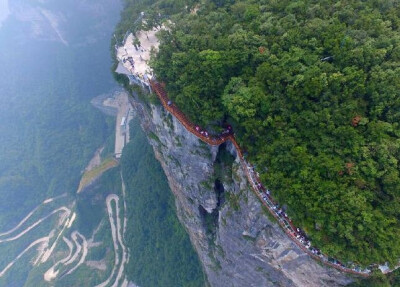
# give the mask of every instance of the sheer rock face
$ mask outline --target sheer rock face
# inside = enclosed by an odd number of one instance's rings
[[[232,166],[232,173],[219,175],[219,183],[215,182],[215,161],[220,147],[207,146],[189,132],[173,117],[161,107],[152,105],[150,110],[133,101],[141,120],[142,127],[145,131],[158,159],[164,170],[176,199],[177,215],[186,228],[202,263],[210,285],[215,286],[308,286],[343,286],[353,281],[350,277],[334,269],[325,267],[313,260],[296,246],[285,234],[275,221],[266,212],[251,189],[237,158]],[[225,148],[234,154],[234,147],[228,143]]]

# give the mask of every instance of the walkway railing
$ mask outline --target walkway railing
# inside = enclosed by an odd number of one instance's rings
[[[319,249],[312,247],[310,242],[303,231],[293,225],[292,221],[282,209],[280,209],[271,196],[270,191],[265,189],[262,185],[254,168],[244,158],[240,147],[236,140],[233,132],[231,128],[226,129],[221,135],[211,135],[206,131],[191,122],[168,97],[163,85],[155,81],[150,81],[150,85],[160,100],[164,108],[177,118],[182,125],[190,132],[206,143],[214,146],[219,145],[229,140],[235,147],[242,167],[251,186],[253,191],[270,213],[274,217],[285,232],[298,247],[314,259],[319,261],[324,264],[344,272],[367,277],[371,271],[368,269],[361,270],[359,266],[346,266],[337,260],[329,258],[327,255],[321,253]]]

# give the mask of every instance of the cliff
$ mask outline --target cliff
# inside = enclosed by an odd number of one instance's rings
[[[237,157],[234,147],[228,143],[218,147],[206,145],[188,131],[170,114],[164,110],[162,106],[142,104],[136,99],[131,99],[133,107],[137,110],[143,128],[154,150],[156,158],[160,161],[175,197],[178,216],[186,228],[202,263],[210,286],[343,286],[351,282],[352,278],[334,269],[323,266],[304,253],[288,238],[275,221],[263,207],[251,190]]]

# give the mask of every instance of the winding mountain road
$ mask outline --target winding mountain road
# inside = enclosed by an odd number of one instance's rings
[[[128,255],[127,249],[123,242],[126,229],[127,221],[126,212],[125,191],[125,185],[122,176],[122,172],[121,174],[121,178],[123,195],[124,217],[123,227],[121,226],[121,222],[119,214],[119,210],[117,207],[117,229],[118,241],[120,245],[122,248],[122,255],[121,264],[115,281],[112,287],[118,287],[118,283],[122,278],[124,274],[124,270],[126,261],[127,261]],[[116,205],[118,206],[117,202]]]
[[[33,247],[36,245],[41,244],[48,244],[49,240],[49,237],[47,236],[38,239],[34,241],[27,247],[13,260],[0,272],[0,277],[1,277],[7,272],[9,268],[11,268],[16,261],[20,258],[28,251]]]
[[[76,261],[82,249],[82,245],[79,243],[78,238],[77,231],[73,231],[75,232],[72,232],[71,237],[76,247],[75,251],[71,257],[63,264],[65,265],[69,265]]]
[[[112,280],[118,267],[118,272],[113,284],[110,286],[117,286],[123,275],[125,264],[127,260],[127,250],[123,242],[122,227],[120,218],[119,199],[118,195],[114,194],[109,194],[106,199],[107,210],[108,212],[111,229],[113,241],[115,256],[115,260],[113,268],[110,275],[105,281],[95,287],[105,287],[109,285]],[[118,253],[120,247],[122,250],[122,254],[121,259]],[[115,203],[115,215],[113,209],[112,204],[113,200]],[[116,217],[116,222],[115,224],[114,214]]]
[[[78,262],[74,267],[67,272],[67,276],[68,275],[74,272],[79,266],[83,264],[87,256],[88,252],[88,246],[86,238],[83,235],[76,231],[74,231],[73,235],[72,233],[72,238],[76,243],[77,241],[77,236],[79,236],[82,241],[82,246],[81,251],[82,249],[82,254],[79,261]]]
[[[68,218],[71,212],[70,210],[69,212],[65,213],[63,217],[60,221],[60,224],[63,224],[64,220],[65,221],[64,225],[60,232],[58,234],[52,245],[49,249],[45,251],[41,259],[42,264],[43,263],[47,261],[50,257],[57,245],[57,243],[60,237],[63,233],[66,228],[69,228],[70,224],[70,221],[73,221],[74,217]]]
[[[68,247],[69,251],[68,255],[62,259],[54,263],[44,274],[44,280],[46,281],[50,281],[57,277],[59,270],[56,270],[57,266],[61,264],[65,264],[70,258],[72,255],[73,247],[73,243],[65,237],[63,237],[63,241],[65,242]]]
[[[61,207],[52,211],[51,213],[44,217],[38,220],[23,231],[16,235],[15,236],[4,239],[0,239],[0,243],[12,241],[17,239],[24,235],[37,226],[44,221],[49,218],[53,215],[59,212],[63,212],[68,214],[69,215],[71,211],[70,210],[70,209],[64,206],[62,207]],[[19,228],[13,228],[16,230]],[[11,233],[10,231],[8,234]],[[18,225],[21,226],[21,224]]]
[[[45,200],[40,204],[34,208],[31,212],[29,212],[27,216],[20,221],[15,227],[5,232],[1,233],[0,232],[0,237],[2,237],[9,234],[14,232],[15,231],[25,223],[38,209],[44,205],[52,202],[55,200],[66,196],[66,194],[64,194],[53,198],[49,198]]]

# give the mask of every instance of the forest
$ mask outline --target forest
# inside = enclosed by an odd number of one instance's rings
[[[168,28],[159,34],[161,45],[151,64],[159,81],[165,82],[170,97],[195,123],[216,130],[224,122],[231,122],[241,146],[245,148],[248,160],[255,165],[263,182],[297,225],[306,231],[313,243],[324,252],[345,262],[353,262],[366,266],[372,263],[388,262],[394,266],[400,256],[400,178],[399,174],[400,144],[400,3],[396,1],[377,0],[329,1],[220,0],[208,1],[127,1],[121,24],[116,31],[120,39],[127,30],[142,29],[135,22],[140,11],[149,11],[150,23],[164,22]]]
[[[0,27],[0,166],[0,232],[6,231],[14,227],[38,205],[46,199],[63,194],[68,196],[39,208],[25,224],[30,224],[44,216],[62,204],[67,206],[76,199],[76,192],[82,172],[94,153],[114,131],[115,121],[110,121],[90,104],[91,99],[114,88],[115,84],[109,71],[110,62],[109,43],[114,24],[118,20],[119,8],[107,1],[96,0],[85,1],[85,5],[80,5],[82,1],[23,1],[8,1],[13,8],[9,17]],[[32,267],[36,249],[31,249],[20,258],[0,279],[0,286],[44,286],[43,275],[47,264]],[[11,242],[0,244],[0,269],[2,270],[26,248],[32,241],[51,233],[52,228],[59,224],[58,215],[47,219],[20,238]],[[46,11],[50,14],[64,19],[57,25],[68,45],[51,40],[51,23],[41,22],[40,14],[31,22],[16,15],[21,11],[29,11],[34,14],[35,9]],[[101,22],[98,21],[99,7],[107,7]],[[92,42],[84,44],[89,35]],[[30,33],[32,26],[38,33]],[[93,10],[87,9],[92,5],[97,7]],[[47,33],[41,34],[42,29]]]
[[[152,149],[136,118],[130,125],[130,133],[131,141],[124,149],[121,161],[122,173],[126,186],[126,203],[128,207],[128,224],[126,232],[126,243],[129,247],[131,260],[127,263],[126,272],[131,280],[140,286],[150,287],[155,286],[172,287],[177,286],[196,287],[205,286],[204,277],[198,257],[190,242],[188,235],[176,216],[176,210],[173,196],[169,188],[167,181],[160,164],[155,158]]]

